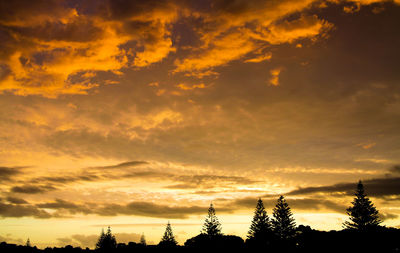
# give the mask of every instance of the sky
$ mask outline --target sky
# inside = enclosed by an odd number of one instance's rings
[[[400,227],[400,18],[400,1],[368,0],[233,0],[174,0],[170,1],[100,0],[0,0],[0,241],[22,244],[28,239],[38,247],[69,245],[93,248],[102,228],[110,226],[118,242],[138,241],[143,233],[149,243],[158,243],[169,220],[179,243],[200,233],[210,202],[214,205],[224,233],[246,237],[257,199],[262,198],[270,217],[278,196],[284,195],[293,211],[296,223],[322,230],[341,229],[359,179],[363,181],[366,192],[379,211],[385,226]]]

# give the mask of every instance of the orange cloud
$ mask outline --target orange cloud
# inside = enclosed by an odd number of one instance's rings
[[[190,56],[183,60],[182,61],[178,60],[175,62],[176,68],[173,72],[188,72],[194,75],[201,73],[205,70],[218,66],[223,65],[233,60],[239,59],[239,58],[255,49],[255,45],[243,34],[239,32],[235,32],[225,36],[213,42],[211,46],[198,55]]]
[[[375,143],[361,143],[356,145],[359,146],[363,148],[364,149],[369,149],[375,146],[377,144]]]
[[[307,38],[314,39],[318,36],[323,36],[333,25],[320,19],[316,15],[308,16],[302,15],[298,19],[291,21],[281,21],[280,19],[293,12],[295,12],[307,7],[312,1],[304,1],[301,3],[294,1],[284,1],[286,2],[272,4],[262,3],[254,10],[255,6],[248,6],[247,3],[241,2],[236,6],[224,6],[225,12],[219,13],[218,17],[206,16],[206,23],[210,23],[207,30],[198,29],[202,45],[190,55],[183,59],[175,61],[176,69],[172,72],[184,72],[188,75],[202,77],[214,68],[242,58],[251,52],[256,56],[252,58],[243,61],[245,62],[259,62],[270,59],[272,55],[263,53],[261,49],[265,48],[268,44],[275,44],[292,43],[297,40]],[[235,13],[229,12],[230,8],[238,8]]]
[[[298,19],[291,21],[286,21],[281,24],[277,25],[273,25],[268,28],[270,29],[264,29],[263,27],[259,27],[255,32],[251,32],[253,38],[266,41],[272,44],[291,43],[298,39],[305,38],[312,38],[318,35],[325,34],[331,27],[332,29],[332,24],[320,19],[315,15],[310,16],[302,16]]]
[[[184,90],[192,90],[197,88],[201,89],[206,88],[205,84],[203,83],[191,85],[188,85],[184,83],[182,83],[177,85],[176,85],[179,89]]]
[[[190,4],[172,1],[117,1],[98,2],[93,6],[82,2],[71,8],[61,0],[21,1],[7,1],[0,11],[0,30],[2,34],[2,42],[0,46],[0,92],[8,91],[18,95],[29,95],[34,94],[54,98],[61,94],[85,94],[90,90],[101,85],[118,83],[112,80],[104,81],[97,77],[97,72],[121,73],[126,68],[140,69],[162,61],[171,56],[176,57],[171,72],[176,73],[181,72],[189,76],[203,77],[218,74],[215,68],[237,60],[256,63],[271,59],[271,53],[265,53],[269,46],[287,43],[297,43],[301,39],[316,39],[322,37],[334,26],[315,15],[303,15],[293,20],[286,18],[294,14],[300,13],[311,6],[316,0],[250,1],[218,1],[204,9],[195,9]],[[185,23],[198,40],[192,45],[179,46],[179,35],[174,25],[192,18],[197,21]],[[347,2],[360,6],[385,1],[380,0],[355,0]],[[345,11],[352,12],[358,8],[346,7]],[[330,1],[338,4],[342,1]]]
[[[269,84],[275,86],[279,86],[280,82],[279,84],[279,76],[281,72],[282,69],[280,68],[276,68],[271,70],[270,71],[271,78],[269,80]]]
[[[10,71],[8,75],[1,82],[1,86],[0,91],[10,90],[19,95],[39,94],[48,97],[54,97],[60,94],[84,94],[90,89],[99,85],[98,83],[92,80],[96,71],[107,71],[120,69],[127,64],[127,59],[117,46],[128,39],[127,37],[118,36],[111,27],[105,26],[103,29],[104,34],[101,39],[90,42],[82,42],[60,41],[55,40],[47,41],[43,41],[37,40],[40,46],[33,48],[22,50],[17,49],[16,51],[8,60],[4,61]]]
[[[58,2],[49,1],[49,5],[54,7],[54,12],[42,4],[40,0],[30,6],[35,16],[27,14],[20,16],[24,12],[22,6],[10,4],[14,11],[4,14],[0,19],[0,28],[6,32],[6,38],[0,48],[0,93],[4,91],[10,91],[18,95],[30,95],[35,94],[53,98],[61,94],[86,94],[88,90],[103,84],[113,84],[118,82],[114,80],[99,80],[96,76],[96,72],[105,71],[121,75],[121,69],[130,66],[145,67],[162,60],[171,52],[175,52],[167,25],[177,14],[171,15],[167,10],[161,11],[153,10],[160,15],[149,16],[145,13],[136,13],[132,10],[128,20],[109,20],[109,16],[93,15],[85,15],[72,8],[66,8]],[[135,41],[139,48],[125,46]],[[129,26],[129,22],[140,23],[133,28]]]
[[[272,54],[271,53],[267,53],[267,54],[257,56],[257,57],[245,60],[244,62],[249,62],[256,63],[264,61],[269,60],[272,58]]]

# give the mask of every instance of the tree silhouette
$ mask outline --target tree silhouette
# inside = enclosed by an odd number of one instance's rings
[[[146,246],[147,245],[144,233],[143,233],[140,239],[140,243],[141,245]]]
[[[29,237],[26,242],[26,245],[24,246],[28,247],[32,247],[30,241]]]
[[[177,241],[176,241],[174,236],[172,230],[170,222],[168,222],[165,232],[159,244],[159,246],[168,247],[173,247],[177,245]]]
[[[265,237],[271,230],[271,223],[268,216],[262,201],[261,198],[257,201],[257,203],[253,218],[247,238],[250,239],[261,239]]]
[[[378,218],[378,211],[373,204],[365,194],[363,185],[360,179],[357,188],[355,195],[356,196],[352,202],[353,206],[349,207],[346,212],[349,216],[350,221],[344,222],[343,226],[348,229],[363,231],[374,229],[376,229],[382,221]]]
[[[293,237],[295,233],[295,222],[293,217],[291,216],[293,215],[289,206],[283,196],[280,196],[274,209],[273,210],[273,217],[274,217],[272,221],[273,229],[274,232],[278,237],[279,238],[284,240],[289,239]]]
[[[210,236],[222,235],[221,234],[221,225],[216,216],[215,211],[212,202],[208,210],[208,214],[205,220],[202,231],[206,234]]]
[[[115,237],[111,232],[111,230],[109,226],[106,233],[104,233],[104,229],[102,229],[102,231],[97,243],[96,244],[96,250],[105,251],[110,251],[115,249],[117,245]]]

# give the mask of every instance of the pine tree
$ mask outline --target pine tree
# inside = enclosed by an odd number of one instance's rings
[[[30,239],[28,238],[26,243],[26,247],[32,247],[30,241]]]
[[[293,217],[291,216],[293,215],[289,206],[283,196],[280,196],[274,209],[273,210],[273,217],[274,217],[272,221],[273,229],[274,233],[278,236],[278,238],[285,240],[285,239],[289,239],[293,237],[295,233],[295,222]]]
[[[115,237],[111,232],[111,230],[109,226],[106,233],[105,234],[103,229],[102,228],[102,232],[96,244],[96,249],[98,250],[105,251],[109,251],[115,249],[117,244]]]
[[[177,245],[177,241],[176,241],[174,236],[172,230],[170,223],[171,222],[168,222],[165,232],[159,244],[159,246],[168,247],[173,247]]]
[[[96,249],[100,249],[102,246],[105,236],[104,229],[102,229],[101,234],[99,237],[99,238],[96,244]]]
[[[257,203],[253,218],[247,238],[250,239],[264,239],[271,230],[271,223],[268,216],[262,201],[261,198],[257,201]]]
[[[141,245],[146,246],[147,245],[144,233],[143,233],[140,239],[140,243]]]
[[[352,202],[353,206],[352,206],[347,209],[347,213],[349,216],[350,221],[344,222],[343,226],[348,229],[363,231],[374,229],[376,229],[382,221],[379,218],[378,210],[374,206],[373,204],[365,194],[363,185],[360,179],[357,188],[355,195],[356,196]]]
[[[212,203],[211,203],[209,208],[208,210],[208,214],[205,220],[202,231],[206,234],[210,236],[222,235],[221,234],[221,225],[219,222],[217,216],[216,218],[215,210]]]

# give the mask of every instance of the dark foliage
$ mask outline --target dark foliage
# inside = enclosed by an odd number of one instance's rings
[[[145,246],[147,245],[146,238],[145,240],[145,236],[146,235],[142,234],[140,240],[140,245]]]
[[[177,241],[176,241],[174,236],[172,230],[170,223],[168,221],[165,232],[159,244],[160,247],[168,248],[172,248],[177,246]]]
[[[361,181],[359,181],[355,195],[354,201],[352,203],[353,205],[347,209],[347,213],[349,216],[350,221],[347,221],[343,224],[346,229],[356,230],[361,231],[376,230],[381,222],[379,219],[377,210],[369,199],[365,194],[363,185]]]
[[[221,235],[221,225],[217,218],[215,210],[212,203],[211,203],[209,208],[208,210],[208,214],[205,220],[202,231],[209,236],[214,236]]]
[[[292,238],[295,234],[295,222],[290,208],[283,196],[280,196],[274,209],[273,210],[273,218],[272,222],[274,234],[280,239],[283,240],[287,240]]]
[[[220,234],[212,236],[205,234],[200,234],[196,236],[187,240],[184,244],[186,248],[194,250],[196,249],[213,250],[221,249],[228,250],[238,250],[244,248],[244,240],[240,237],[232,235],[224,235]]]
[[[274,236],[272,230],[272,225],[270,220],[268,216],[263,203],[261,199],[258,199],[253,218],[248,234],[247,238],[246,243],[250,248],[268,248]]]
[[[106,233],[105,234],[103,229],[102,232],[100,236],[96,245],[96,250],[103,252],[108,252],[112,251],[117,248],[117,243],[114,235],[112,235],[110,227],[109,226]]]
[[[260,198],[257,202],[257,205],[254,214],[253,218],[247,238],[249,239],[264,238],[267,233],[271,231],[272,228],[271,223],[268,216],[262,201]]]

